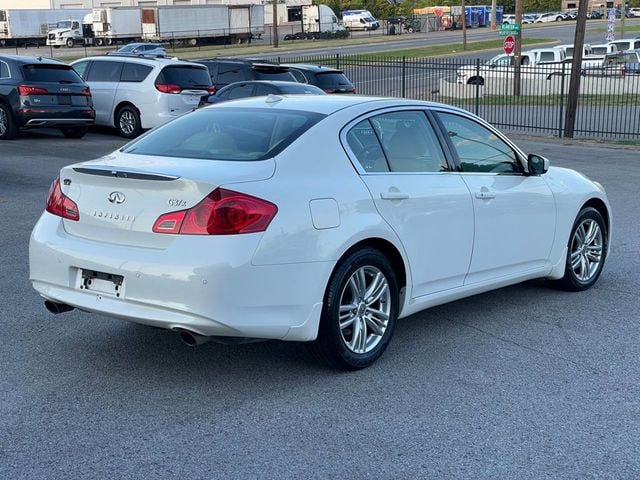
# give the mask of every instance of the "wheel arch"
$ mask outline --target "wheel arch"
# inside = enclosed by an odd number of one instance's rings
[[[112,120],[112,127],[113,125],[116,129],[117,127],[116,120],[117,122],[117,116],[120,110],[125,107],[129,106],[133,108],[137,111],[139,116],[141,115],[140,109],[135,105],[131,102],[127,100],[124,100],[119,102],[116,106],[113,111]]]
[[[582,205],[581,210],[589,207],[593,208],[599,212],[602,216],[604,220],[607,231],[607,236],[609,239],[611,230],[610,227],[610,217],[609,210],[606,205],[604,201],[599,198],[595,197],[590,199]]]
[[[373,237],[361,240],[354,244],[345,251],[336,262],[329,278],[332,277],[335,271],[345,258],[354,252],[366,248],[371,248],[377,250],[385,256],[390,262],[395,274],[399,289],[401,312],[407,285],[407,268],[403,257],[398,248],[388,240],[378,237]],[[327,289],[330,283],[328,282]]]

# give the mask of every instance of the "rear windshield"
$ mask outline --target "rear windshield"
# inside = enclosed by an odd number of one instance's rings
[[[36,82],[69,83],[83,83],[83,81],[78,75],[72,67],[66,65],[44,64],[37,64],[35,65],[23,65],[22,70],[25,81],[32,82]]]
[[[291,143],[325,116],[317,113],[285,110],[274,110],[243,108],[208,108],[183,116],[155,130],[124,148],[123,152],[133,154],[213,160],[242,161],[257,161],[273,157],[288,147]]]
[[[185,65],[181,65],[177,66],[173,66],[165,67],[159,75],[156,81],[157,84],[166,84],[177,85],[184,89],[195,87],[205,88],[212,85],[208,70],[204,67],[200,67]]]
[[[255,76],[257,80],[269,80],[274,81],[278,80],[287,81],[297,81],[294,75],[290,72],[288,68],[280,68],[276,67],[272,68],[268,67],[254,67]]]
[[[347,77],[343,73],[333,72],[327,73],[320,73],[316,74],[317,81],[321,88],[329,88],[338,86],[351,85],[351,84]]]

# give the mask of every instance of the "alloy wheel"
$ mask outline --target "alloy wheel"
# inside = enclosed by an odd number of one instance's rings
[[[6,132],[8,128],[8,116],[4,108],[0,108],[0,135],[4,135]]]
[[[391,311],[391,306],[389,284],[384,274],[377,268],[373,266],[363,266],[354,272],[345,285],[340,298],[339,317],[339,325],[341,336],[347,348],[354,353],[361,354],[370,352],[376,347],[383,337],[388,325]]]
[[[122,132],[127,135],[131,135],[135,130],[136,120],[134,114],[129,110],[123,112],[120,116],[119,125]]]
[[[602,260],[603,248],[603,234],[601,228],[595,220],[587,218],[576,229],[571,244],[571,252],[570,257],[571,267],[576,278],[581,282],[585,283],[590,281],[598,272]]]

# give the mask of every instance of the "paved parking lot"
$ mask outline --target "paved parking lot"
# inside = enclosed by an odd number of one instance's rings
[[[2,339],[0,350],[0,479],[141,478],[559,478],[568,479],[601,478],[634,479],[640,478],[640,254],[640,195],[640,161],[638,150],[521,137],[523,149],[549,156],[553,164],[576,168],[606,186],[614,211],[612,254],[595,289],[574,295],[547,289],[543,282],[530,282],[428,310],[401,321],[388,351],[371,369],[353,373],[337,373],[317,366],[299,344],[268,342],[237,346],[207,344],[190,350],[174,334],[75,311],[55,317],[47,312],[28,282],[28,235],[41,212],[50,182],[62,165],[108,153],[124,142],[106,132],[94,132],[78,141],[39,131],[0,145],[0,266],[0,284]]]

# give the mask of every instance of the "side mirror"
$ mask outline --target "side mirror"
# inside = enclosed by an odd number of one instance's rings
[[[548,159],[539,155],[535,154],[529,154],[527,158],[527,162],[528,170],[530,175],[540,175],[544,174],[548,171],[550,163]]]

